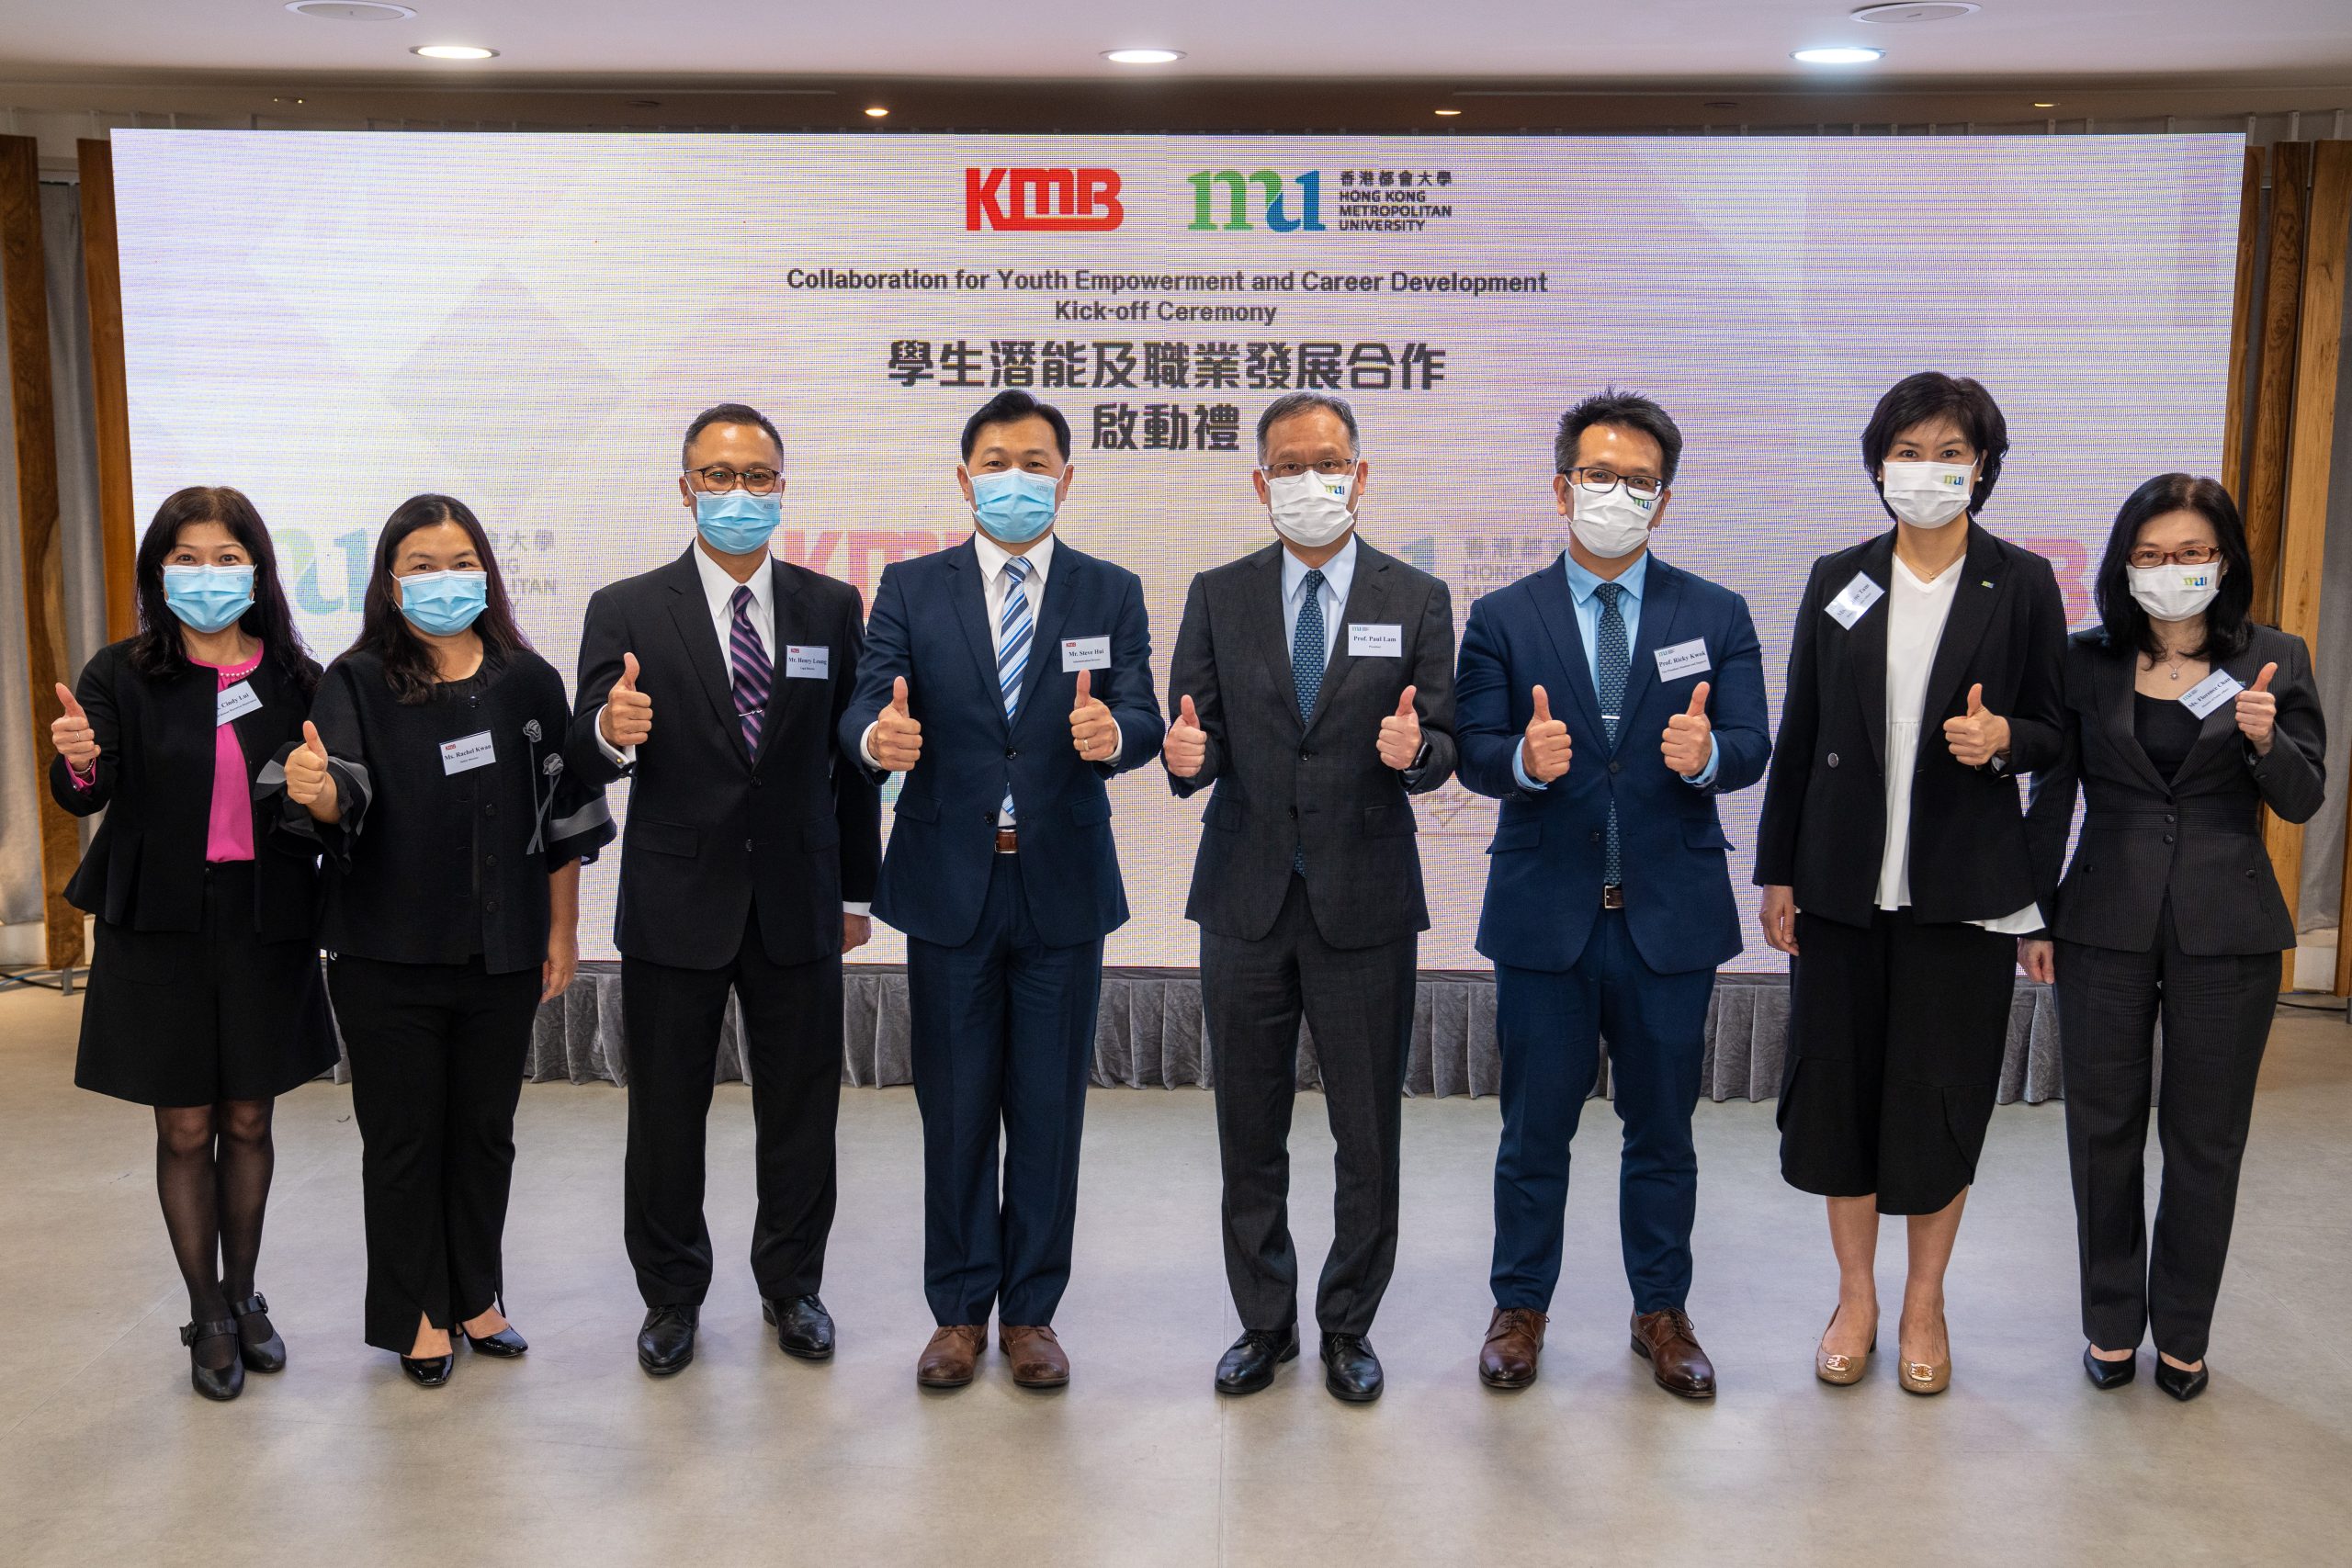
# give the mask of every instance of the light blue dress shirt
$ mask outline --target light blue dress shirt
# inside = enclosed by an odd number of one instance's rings
[[[1326,631],[1326,667],[1334,652],[1341,628],[1341,618],[1357,558],[1358,539],[1351,534],[1340,550],[1320,568],[1325,579],[1318,590]],[[1305,581],[1308,569],[1285,544],[1281,556],[1281,580],[1285,626],[1285,648],[1295,647],[1297,623],[1305,604]]]
[[[1561,558],[1568,581],[1572,604],[1588,663],[1588,676],[1598,685],[1598,637],[1603,607],[1596,590],[1605,580],[1583,567],[1565,551]],[[1613,580],[1624,592],[1619,602],[1620,615],[1624,623],[1629,654],[1636,647],[1649,555],[1645,547],[1626,570]],[[1709,786],[1718,772],[1719,753],[1711,738],[1708,760],[1699,773],[1686,780],[1694,787]],[[1541,792],[1549,786],[1532,778],[1523,766],[1523,739],[1519,752],[1514,753],[1513,771],[1521,788]]]

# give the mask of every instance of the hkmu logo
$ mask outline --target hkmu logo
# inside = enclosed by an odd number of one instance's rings
[[[1120,174],[1109,168],[967,168],[965,184],[967,231],[1097,231],[1119,229],[1124,221]]]
[[[1186,177],[1193,191],[1193,219],[1187,228],[1192,231],[1250,231],[1253,195],[1263,194],[1256,205],[1266,228],[1276,232],[1321,231],[1326,228],[1319,217],[1320,172],[1303,173],[1295,178],[1299,210],[1295,218],[1286,206],[1289,196],[1282,176],[1267,169],[1246,175],[1237,171],[1201,171]],[[1220,188],[1226,197],[1227,220],[1221,223],[1215,220],[1215,197]]]

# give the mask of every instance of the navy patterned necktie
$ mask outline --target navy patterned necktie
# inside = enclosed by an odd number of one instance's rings
[[[1291,653],[1295,699],[1302,722],[1311,721],[1325,674],[1327,656],[1326,623],[1319,592],[1326,580],[1320,569],[1309,569],[1303,578],[1304,599],[1295,622]],[[1302,844],[1294,847],[1294,873],[1304,874],[1304,852]]]
[[[1595,589],[1602,603],[1596,640],[1596,693],[1600,705],[1607,738],[1613,750],[1619,729],[1630,664],[1627,630],[1620,604],[1625,591],[1619,583],[1603,582]],[[1604,886],[1621,886],[1623,878],[1621,840],[1616,806],[1612,795],[1606,827],[1603,876]]]
[[[731,682],[734,704],[748,753],[756,757],[773,681],[772,660],[750,617],[755,598],[748,586],[738,586],[731,594],[730,645]]]

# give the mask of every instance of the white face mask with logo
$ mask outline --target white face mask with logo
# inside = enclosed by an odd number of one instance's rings
[[[1572,484],[1574,512],[1570,521],[1570,532],[1586,549],[1603,558],[1620,558],[1642,547],[1647,540],[1659,496],[1636,497],[1622,483],[1609,491],[1597,494]]]
[[[1939,528],[1964,513],[1974,485],[1974,466],[1926,462],[1889,462],[1883,465],[1881,491],[1888,506],[1901,521],[1919,528]]]
[[[2202,615],[2217,596],[2222,571],[2218,561],[2195,567],[2171,563],[2147,568],[2126,566],[2130,594],[2148,615],[2158,621],[2174,622],[2188,620]]]
[[[1303,549],[1320,549],[1343,536],[1355,521],[1349,502],[1358,471],[1352,468],[1341,474],[1326,476],[1311,468],[1295,476],[1266,477],[1271,520],[1277,532],[1286,540]]]

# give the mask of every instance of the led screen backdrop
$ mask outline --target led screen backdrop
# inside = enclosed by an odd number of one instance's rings
[[[2075,622],[2087,619],[2091,554],[2121,497],[2152,472],[2218,466],[2241,152],[2235,137],[1864,140],[538,136],[122,131],[115,144],[140,516],[184,483],[233,483],[251,493],[278,536],[304,630],[322,655],[348,643],[374,532],[399,500],[428,489],[464,497],[490,525],[529,636],[568,674],[588,593],[678,555],[692,535],[673,487],[682,426],[712,401],[751,401],[783,427],[790,479],[779,550],[868,592],[887,561],[955,543],[968,530],[953,477],[960,423],[999,385],[1026,386],[1067,411],[1077,447],[1065,536],[1141,574],[1161,682],[1189,577],[1272,537],[1249,486],[1254,417],[1283,389],[1327,386],[1355,401],[1370,466],[1364,535],[1451,582],[1457,606],[1550,560],[1566,537],[1549,495],[1553,423],[1577,396],[1613,384],[1654,394],[1679,418],[1688,446],[1658,552],[1746,593],[1762,634],[1776,707],[1793,606],[1813,558],[1887,525],[1860,468],[1857,435],[1877,395],[1904,373],[1932,367],[1982,378],[2005,405],[2015,446],[1986,525],[2052,558]],[[1115,826],[1136,918],[1109,945],[1114,963],[1192,964],[1196,939],[1181,914],[1203,803],[1174,801],[1156,767],[1114,783]],[[1494,807],[1449,784],[1419,805],[1434,919],[1422,963],[1467,966]],[[588,874],[582,950],[608,956],[615,858]],[[1744,893],[1759,790],[1722,803]],[[890,933],[862,957],[899,957]]]

